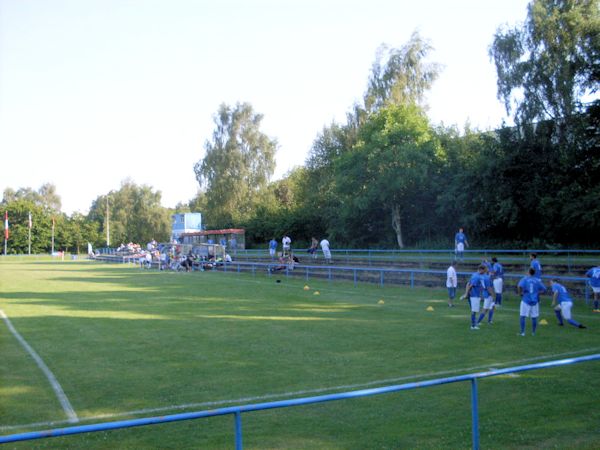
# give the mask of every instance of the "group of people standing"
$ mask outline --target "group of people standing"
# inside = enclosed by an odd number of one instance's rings
[[[489,324],[493,323],[495,309],[501,307],[502,303],[504,269],[495,256],[489,263],[485,258],[478,267],[476,272],[471,275],[464,294],[460,299],[468,299],[471,311],[470,321],[472,330],[478,330],[480,324],[487,315]],[[530,253],[530,266],[527,273],[517,284],[517,293],[521,297],[520,310],[520,336],[525,336],[526,319],[530,318],[532,336],[536,333],[540,311],[540,295],[548,291],[542,280],[542,267],[536,253]],[[565,321],[574,327],[582,329],[587,328],[572,318],[573,300],[568,291],[557,279],[550,279],[550,286],[552,298],[552,304],[559,326],[564,326]],[[461,227],[455,237],[455,251],[456,257],[447,270],[448,307],[453,307],[458,285],[456,267],[457,261],[463,261],[464,248],[469,245],[464,231]],[[594,313],[600,313],[600,265],[589,270],[585,275],[589,278],[594,297]],[[483,300],[483,309],[480,313],[482,300]]]
[[[328,240],[324,238],[319,242],[315,237],[311,237],[311,245],[308,250],[313,259],[317,259],[318,246],[320,246],[323,253],[323,257],[327,263],[331,263],[332,259],[331,255],[330,244]],[[282,239],[282,257],[286,258],[292,254],[291,239],[286,233]],[[278,243],[273,237],[269,243],[269,252],[272,260],[276,259]]]

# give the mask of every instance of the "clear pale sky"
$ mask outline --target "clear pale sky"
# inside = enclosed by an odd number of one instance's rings
[[[264,117],[261,130],[278,141],[276,179],[304,161],[317,134],[333,121],[344,122],[346,112],[362,98],[377,48],[382,42],[399,49],[416,29],[434,48],[429,60],[443,65],[443,72],[428,96],[431,124],[466,125],[484,129],[499,126],[506,113],[496,97],[496,74],[487,52],[498,26],[513,25],[524,22],[528,1],[436,0],[407,1],[397,0],[246,0],[0,0],[0,188],[40,187],[45,181],[55,184],[65,212],[87,211],[95,197],[119,188],[125,178],[161,191],[164,207],[192,199],[198,188],[192,166],[203,157],[205,140],[210,139],[214,128],[213,116],[221,103],[249,102]]]

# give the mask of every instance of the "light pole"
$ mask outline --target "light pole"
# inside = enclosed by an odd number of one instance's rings
[[[110,233],[109,214],[109,197],[107,194],[106,199],[106,243],[107,249],[110,245]]]

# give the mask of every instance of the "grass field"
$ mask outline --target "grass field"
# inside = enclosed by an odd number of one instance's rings
[[[176,413],[389,385],[596,353],[600,353],[600,314],[594,314],[582,303],[575,304],[574,317],[589,328],[558,327],[546,296],[543,301],[542,315],[550,324],[540,327],[536,336],[518,337],[518,300],[510,295],[490,326],[483,324],[481,331],[469,331],[469,310],[464,302],[451,309],[446,307],[445,290],[395,288],[311,280],[304,291],[305,281],[267,276],[212,272],[180,273],[144,271],[129,266],[96,264],[87,262],[7,260],[0,262],[0,305],[10,322],[52,371],[82,424]],[[361,399],[243,414],[244,447],[250,449],[316,449],[469,448],[471,444],[470,383],[460,383]],[[481,448],[572,448],[595,449],[600,447],[600,364],[594,362],[479,381]],[[67,426],[66,415],[44,374],[3,322],[0,328],[0,435]],[[178,423],[10,444],[10,448],[125,448],[233,448],[233,418],[229,416]]]

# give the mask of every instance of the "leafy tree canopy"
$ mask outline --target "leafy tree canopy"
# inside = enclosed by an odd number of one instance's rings
[[[249,103],[238,103],[233,108],[222,103],[214,119],[215,125],[212,139],[205,142],[205,157],[196,163],[194,170],[200,186],[206,189],[206,216],[211,226],[230,226],[239,223],[249,216],[257,202],[259,192],[266,187],[275,169],[276,140],[270,138],[259,129],[263,116],[255,112]]]
[[[580,110],[580,106],[587,96],[596,92],[600,78],[600,9],[598,0],[533,0],[528,6],[527,16],[523,25],[496,31],[489,53],[495,64],[497,73],[498,98],[504,102],[508,114],[514,113],[515,122],[519,124],[548,119],[567,119]]]

